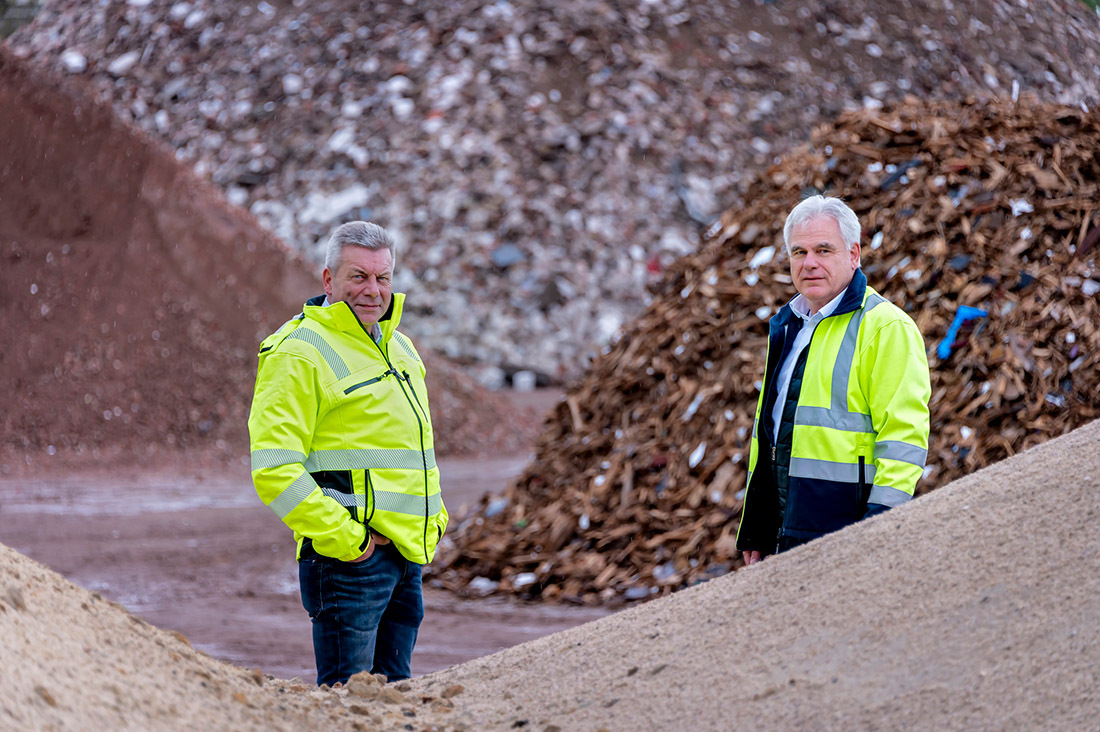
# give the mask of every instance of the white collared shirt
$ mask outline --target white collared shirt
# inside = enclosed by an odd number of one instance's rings
[[[787,357],[777,371],[777,397],[772,411],[773,423],[773,445],[777,444],[781,420],[794,368],[800,355],[810,343],[814,330],[819,323],[835,311],[846,292],[846,288],[814,315],[810,316],[810,304],[800,293],[791,301],[790,306],[793,312],[804,321],[795,338]]]

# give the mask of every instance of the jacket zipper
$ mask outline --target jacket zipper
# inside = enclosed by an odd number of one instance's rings
[[[865,469],[865,457],[861,455],[858,458],[858,477],[859,499],[864,511],[866,511],[866,505],[869,498],[869,493],[866,488]]]
[[[420,423],[420,437],[422,461],[424,469],[424,505],[425,519],[422,539],[425,559],[426,561],[428,554],[426,544],[427,527],[429,512],[428,479],[428,470],[426,462],[426,455],[424,449],[423,423]],[[411,382],[411,379],[407,371],[403,371],[402,373],[415,401],[421,412],[424,411],[419,399]],[[417,417],[419,422],[420,418],[418,413]],[[414,412],[418,411],[414,406]],[[400,378],[398,382],[400,385]],[[425,418],[427,418],[426,411]],[[402,390],[404,394],[404,388]]]
[[[370,500],[370,513],[365,518],[364,524],[368,526],[368,532],[370,522],[373,518],[375,512],[376,504],[374,500],[374,490],[370,470],[365,471],[365,500]]]
[[[391,365],[390,369],[379,376],[357,384],[350,386],[344,390],[345,395],[349,394],[353,391],[379,382],[391,375],[397,376],[398,375],[395,369]]]
[[[427,561],[428,555],[426,544],[429,502],[428,497],[428,471],[424,446],[424,425],[417,407],[419,400],[413,389],[413,395],[416,400],[416,404],[409,397],[401,378],[397,378],[397,382],[416,418],[418,425],[421,456],[424,469],[424,493],[425,509],[422,542],[425,561]],[[379,343],[375,340],[360,320],[360,325],[370,340],[378,349],[389,369],[394,375],[399,375]],[[411,380],[408,385],[412,390]],[[405,378],[409,379],[406,371]]]

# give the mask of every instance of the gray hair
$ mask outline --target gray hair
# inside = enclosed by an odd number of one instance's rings
[[[783,240],[789,256],[790,250],[790,238],[793,231],[809,221],[820,216],[829,216],[837,222],[847,250],[851,250],[853,244],[861,241],[861,226],[857,216],[845,202],[839,198],[816,195],[807,198],[794,207],[788,215],[783,228]]]
[[[332,272],[336,271],[341,264],[343,249],[348,246],[358,246],[373,250],[389,249],[391,256],[391,262],[394,267],[396,263],[396,245],[393,236],[382,227],[372,222],[360,221],[353,221],[341,225],[334,231],[329,240],[326,248],[325,267]]]

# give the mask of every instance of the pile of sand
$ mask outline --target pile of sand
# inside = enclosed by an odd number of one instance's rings
[[[383,687],[364,678],[345,689],[321,689],[228,665],[193,649],[181,634],[156,629],[98,594],[76,586],[37,563],[0,544],[0,672],[0,729],[196,730],[411,729],[452,729],[451,703],[437,694],[409,693],[409,686]]]
[[[321,690],[220,663],[192,649],[180,635],[158,630],[4,546],[0,549],[0,728],[177,729],[503,729],[562,730],[715,729],[812,730],[887,729],[1090,729],[1100,698],[1100,555],[1098,421],[895,510],[744,570],[600,620],[384,690],[362,679],[345,689]]]
[[[1099,421],[1070,434],[995,465],[883,515],[738,572],[612,616],[419,679],[413,688],[430,694],[457,683],[466,687],[459,707],[478,729],[587,730],[683,729],[688,730],[925,730],[1092,729],[1100,700],[1100,562]]]

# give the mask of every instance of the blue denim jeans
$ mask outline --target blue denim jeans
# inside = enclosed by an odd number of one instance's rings
[[[391,545],[377,545],[369,559],[359,563],[347,563],[310,553],[299,561],[299,578],[303,605],[311,618],[318,684],[345,683],[354,674],[363,670],[383,674],[391,681],[407,679],[411,673],[411,656],[424,613],[421,581],[422,565],[408,561]]]

